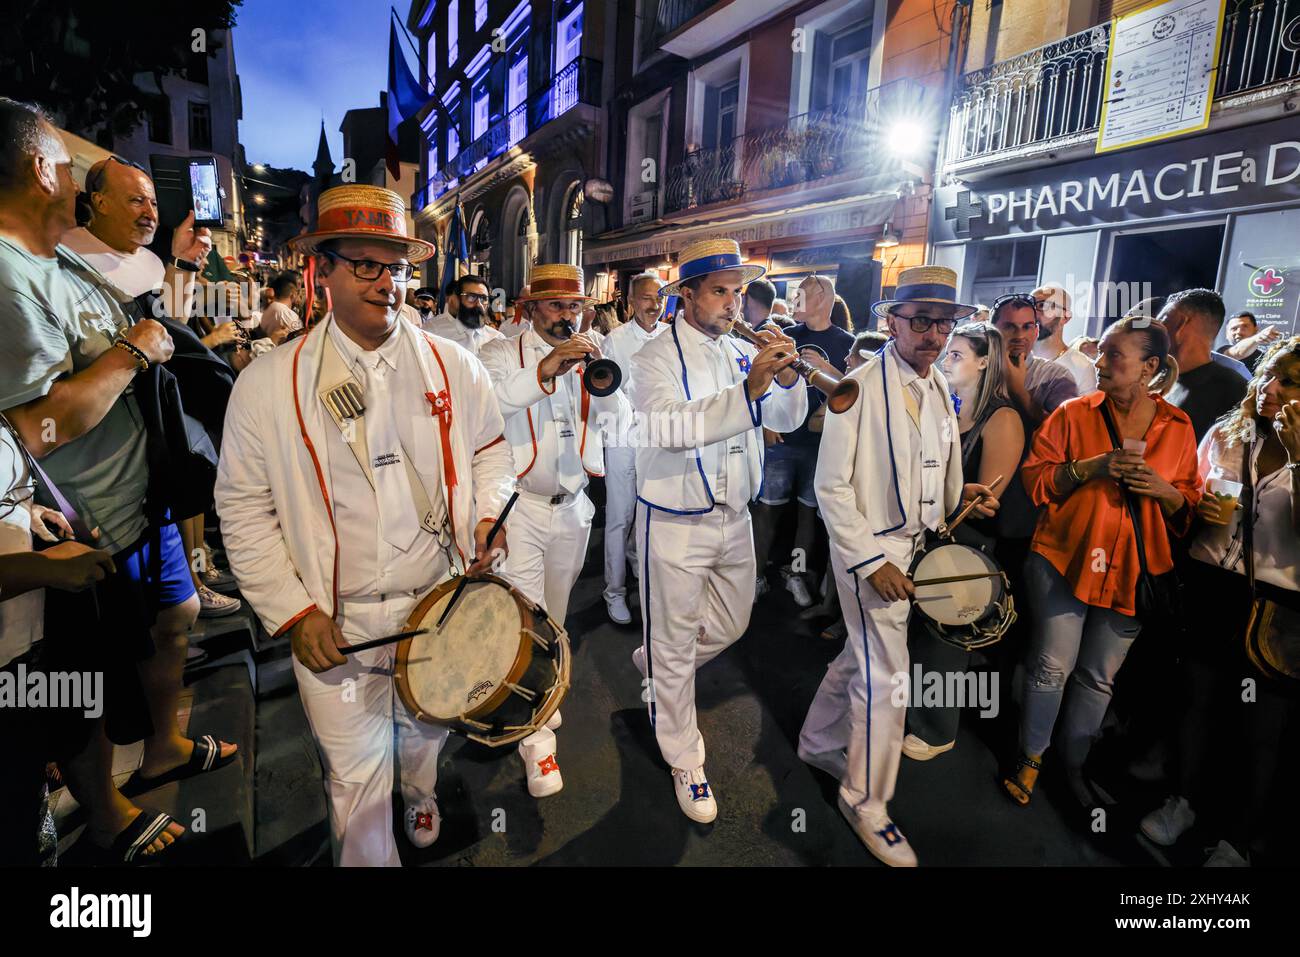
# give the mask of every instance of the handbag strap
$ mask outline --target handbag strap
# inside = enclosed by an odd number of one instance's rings
[[[1139,512],[1135,500],[1136,496],[1117,481],[1119,486],[1133,527],[1141,575],[1145,577],[1151,576],[1146,562],[1144,541],[1139,518]],[[1116,451],[1123,449],[1123,444],[1108,404],[1108,400],[1103,400],[1100,409],[1111,440]]]
[[[1242,472],[1243,494],[1242,501],[1243,507],[1242,530],[1247,581],[1253,598],[1256,592],[1255,570],[1253,550],[1254,494],[1254,486],[1252,465],[1254,441],[1243,443],[1243,457]]]
[[[49,493],[56,506],[73,530],[76,540],[93,547],[94,538],[90,530],[74,507],[62,493],[24,444],[16,428],[1,414],[0,420],[10,433],[17,447],[23,455],[30,470]]]

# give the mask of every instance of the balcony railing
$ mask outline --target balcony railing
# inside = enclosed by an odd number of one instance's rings
[[[718,0],[658,0],[655,11],[653,35],[658,39],[662,39],[718,3]]]
[[[965,75],[950,107],[950,132],[946,158],[949,165],[1028,152],[1048,141],[1061,146],[1093,139],[1099,128],[1111,24],[1110,20],[1064,39]],[[1222,32],[1216,98],[1221,99],[1300,79],[1300,0],[1229,0]]]
[[[600,83],[602,66],[599,62],[585,58],[577,58],[550,79],[547,84],[534,92],[529,99],[492,123],[482,135],[463,147],[455,157],[434,174],[412,198],[413,209],[419,210],[440,197],[489,161],[505,152],[529,135],[581,103],[596,106],[600,105]]]
[[[753,193],[818,181],[851,170],[865,171],[876,163],[869,158],[879,154],[885,116],[921,117],[929,100],[926,88],[906,79],[880,87],[835,108],[795,116],[783,123],[749,132],[718,148],[688,152],[684,161],[669,168],[665,180],[664,211],[668,213],[719,202],[735,201]]]

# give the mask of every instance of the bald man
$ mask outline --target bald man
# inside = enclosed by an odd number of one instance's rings
[[[1037,305],[1039,328],[1039,337],[1034,347],[1034,354],[1040,358],[1058,363],[1066,368],[1075,380],[1079,395],[1085,395],[1097,389],[1096,371],[1090,358],[1078,351],[1069,349],[1064,339],[1065,330],[1072,317],[1070,295],[1064,287],[1054,283],[1047,283],[1035,289],[1030,295]]]

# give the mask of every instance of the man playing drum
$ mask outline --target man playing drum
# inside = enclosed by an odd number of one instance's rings
[[[351,184],[327,190],[319,198],[319,231],[294,239],[295,248],[316,256],[319,280],[330,292],[334,310],[292,347],[278,348],[241,374],[228,408],[216,497],[232,571],[269,633],[292,641],[295,676],[323,765],[335,864],[399,866],[392,825],[394,724],[401,765],[407,836],[419,847],[434,843],[440,824],[434,793],[438,756],[448,728],[415,721],[395,697],[392,673],[396,644],[343,655],[340,648],[400,632],[422,596],[454,571],[485,571],[495,549],[504,549],[504,534],[486,540],[514,485],[514,467],[487,371],[468,351],[400,321],[399,309],[412,265],[434,254],[431,244],[404,236],[404,200],[391,190]]]
[[[705,240],[683,249],[678,280],[661,289],[660,295],[681,295],[686,311],[663,333],[645,344],[632,360],[632,405],[651,425],[651,434],[638,436],[636,470],[638,488],[637,533],[640,554],[644,644],[632,656],[646,683],[650,718],[660,750],[672,773],[679,806],[691,820],[707,824],[716,818],[717,804],[704,770],[705,748],[696,720],[695,671],[735,642],[748,626],[756,578],[749,504],[758,493],[762,477],[763,426],[783,433],[795,429],[807,416],[807,388],[790,366],[797,358],[792,340],[772,330],[756,333],[762,348],[728,335],[740,314],[743,285],[764,273],[763,267],[743,263],[738,244],[731,240]]]
[[[830,665],[806,717],[799,741],[799,757],[840,779],[839,808],[870,852],[889,866],[916,866],[916,856],[888,813],[900,759],[907,708],[895,700],[895,675],[908,673],[907,629],[914,589],[906,573],[927,529],[934,529],[964,503],[986,494],[990,496],[975,506],[975,515],[992,516],[998,504],[985,486],[963,484],[958,423],[947,384],[935,365],[957,320],[973,314],[976,307],[956,303],[956,273],[943,267],[922,266],[901,271],[895,299],[877,303],[872,311],[886,322],[892,338],[885,349],[849,374],[860,382],[862,399],[844,414],[827,416],[815,478],[816,497],[830,535],[832,565],[848,634],[843,651]]]
[[[584,493],[590,475],[604,474],[602,435],[596,417],[616,418],[626,400],[620,391],[599,398],[588,393],[577,367],[588,356],[600,358],[600,351],[590,337],[576,333],[583,306],[595,300],[585,294],[582,270],[575,265],[540,265],[532,268],[529,291],[520,298],[529,322],[520,335],[487,342],[479,352],[493,382],[518,474],[520,496],[509,519],[509,556],[498,572],[532,601],[540,603],[558,625],[564,624],[570,594],[584,562],[595,507]],[[555,730],[561,724],[558,710],[545,726],[519,743],[530,795],[539,798],[556,793],[564,786],[555,754]]]

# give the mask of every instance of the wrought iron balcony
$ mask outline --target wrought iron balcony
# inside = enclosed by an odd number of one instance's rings
[[[668,213],[719,202],[737,201],[748,195],[769,190],[793,187],[856,170],[865,173],[869,164],[877,170],[880,163],[868,158],[879,155],[887,117],[923,117],[932,101],[926,88],[906,79],[879,87],[838,107],[792,117],[784,123],[749,132],[716,149],[688,151],[684,161],[669,168],[665,178],[664,211]]]
[[[1111,26],[1110,20],[1064,39],[965,75],[950,107],[949,139],[946,158],[948,166],[1012,157],[1034,151],[1044,145],[1066,146],[1094,139],[1099,127]],[[1226,102],[1282,84],[1300,82],[1300,0],[1229,0],[1223,27],[1215,99]]]
[[[526,137],[580,104],[600,106],[601,63],[587,58],[576,58],[531,95],[528,100],[491,124],[484,133],[461,148],[458,154],[442,166],[412,198],[413,209],[418,210],[436,200],[489,161],[504,153]]]

